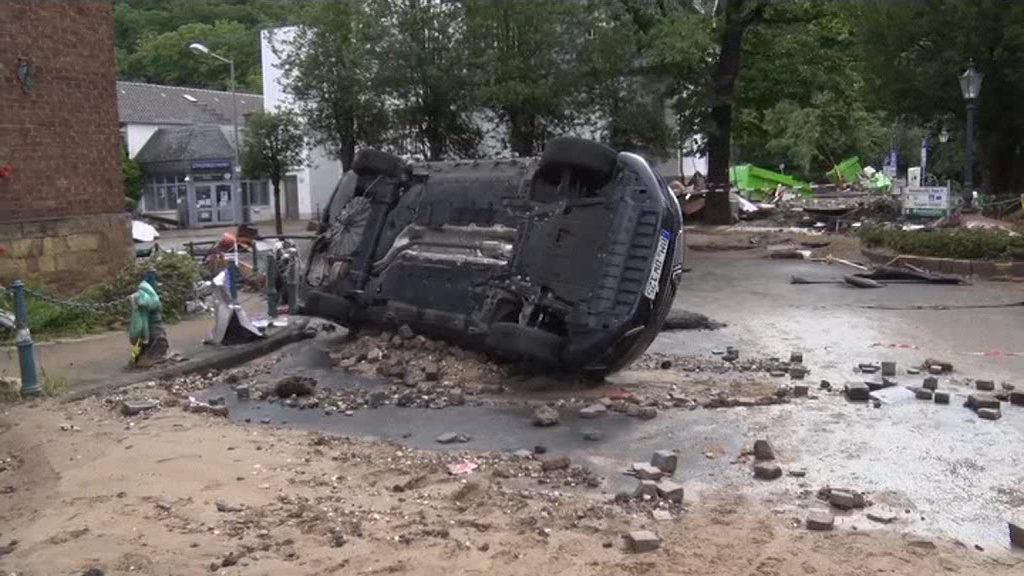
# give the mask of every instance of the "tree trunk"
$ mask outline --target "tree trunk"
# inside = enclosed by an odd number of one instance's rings
[[[275,226],[276,234],[280,236],[283,234],[283,227],[280,196],[280,176],[272,179],[274,202]]]
[[[724,19],[720,38],[719,55],[711,74],[712,95],[707,136],[709,188],[728,191],[731,187],[729,175],[731,147],[731,135],[733,115],[733,102],[737,77],[740,69],[743,37],[748,27],[756,20],[759,10],[763,8],[763,2],[746,13],[743,7],[752,3],[745,0],[729,0],[724,3]],[[705,221],[711,224],[730,224],[732,219],[728,192],[708,194],[705,210]]]

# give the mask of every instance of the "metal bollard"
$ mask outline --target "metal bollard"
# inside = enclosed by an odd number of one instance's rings
[[[228,263],[227,273],[228,271],[228,281],[230,294],[233,304],[237,304],[238,300],[238,295],[239,271],[236,262],[231,259]]]
[[[289,314],[296,314],[298,311],[297,299],[298,271],[298,267],[294,258],[288,272],[288,310]]]
[[[259,255],[257,243],[257,239],[253,239],[251,244],[252,262],[252,273],[255,275],[259,273]]]
[[[273,251],[267,255],[267,271],[266,275],[267,281],[267,290],[266,294],[268,310],[268,315],[272,318],[276,318],[278,309],[278,294],[276,286],[276,274],[277,270],[276,261]]]
[[[28,316],[24,292],[24,283],[20,280],[15,280],[12,285],[16,322],[16,333],[15,342],[17,347],[21,374],[22,384],[21,392],[23,396],[29,397],[40,396],[43,392],[38,380],[34,358],[34,350],[28,323]]]

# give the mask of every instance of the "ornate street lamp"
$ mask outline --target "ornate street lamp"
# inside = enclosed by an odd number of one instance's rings
[[[972,201],[974,182],[974,176],[975,120],[977,108],[977,102],[980,92],[984,75],[976,70],[972,59],[965,71],[959,78],[962,95],[966,104],[967,120],[965,141],[966,145],[966,151],[964,175],[964,206],[970,209]]]

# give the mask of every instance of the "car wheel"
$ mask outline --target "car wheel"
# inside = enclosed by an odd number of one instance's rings
[[[519,356],[545,362],[557,362],[565,342],[565,338],[538,328],[529,327],[509,322],[493,322],[487,336],[487,346],[491,349],[503,354],[513,356]]]
[[[553,182],[561,178],[561,172],[566,169],[575,171],[585,180],[600,187],[610,180],[614,172],[617,160],[617,153],[612,149],[600,143],[575,137],[559,137],[548,141],[541,156],[540,169],[545,178]]]
[[[356,155],[352,164],[352,170],[361,176],[385,176],[394,178],[400,176],[404,169],[404,162],[398,157],[388,153],[372,149],[362,149]]]

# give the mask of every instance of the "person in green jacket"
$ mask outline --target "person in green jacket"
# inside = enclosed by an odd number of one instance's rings
[[[162,305],[158,294],[154,286],[150,282],[154,280],[150,277],[140,282],[137,290],[132,299],[133,310],[129,330],[130,341],[132,345],[132,364],[138,368],[148,368],[161,361],[166,357],[169,347],[165,326],[162,320],[161,311]]]

